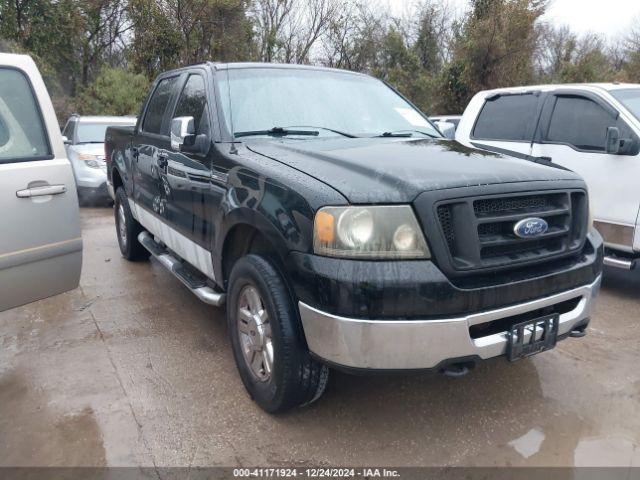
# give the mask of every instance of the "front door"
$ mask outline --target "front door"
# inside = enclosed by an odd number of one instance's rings
[[[0,66],[0,206],[3,212],[0,230],[0,311],[76,288],[79,282],[82,259],[82,243],[75,183],[70,163],[65,156],[62,140],[53,108],[33,61],[26,65],[32,83],[22,70]],[[40,94],[40,106],[35,98],[34,87]]]
[[[576,172],[583,177],[587,184],[589,191],[591,210],[598,229],[609,246],[630,250],[633,244],[634,230],[640,206],[640,196],[636,180],[640,172],[640,158],[636,155],[616,155],[606,153],[605,144],[607,127],[619,127],[621,138],[631,138],[634,134],[625,119],[612,107],[591,94],[570,93],[550,95],[546,102],[540,122],[540,130],[532,150],[532,156],[548,157],[554,162]]]
[[[168,225],[185,237],[191,255],[184,258],[209,278],[214,279],[213,266],[211,258],[210,249],[214,226],[212,220],[222,198],[222,189],[212,187],[211,176],[212,166],[215,150],[212,145],[212,113],[209,98],[213,98],[213,94],[207,94],[206,76],[202,70],[193,70],[186,78],[175,108],[172,118],[183,117],[193,118],[194,145],[184,145],[171,151],[168,156],[166,173],[167,195],[167,213]]]

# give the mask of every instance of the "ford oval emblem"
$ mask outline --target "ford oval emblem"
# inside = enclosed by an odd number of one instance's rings
[[[539,236],[545,234],[548,230],[548,223],[543,219],[533,217],[535,218],[527,218],[520,221],[516,223],[514,227],[514,231],[515,235],[521,238],[530,238]]]

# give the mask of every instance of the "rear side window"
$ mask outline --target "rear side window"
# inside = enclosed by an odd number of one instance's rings
[[[201,75],[191,75],[188,79],[178,101],[174,117],[178,117],[189,116],[194,118],[194,121],[196,134],[209,134],[209,125],[207,107],[207,101],[204,80]]]
[[[537,110],[538,96],[531,94],[523,94],[521,95],[503,95],[486,102],[481,111],[473,131],[473,138],[492,140],[525,141],[531,141],[531,133]]]
[[[608,127],[618,127],[622,138],[630,136],[630,131],[624,122],[615,118],[608,112],[594,101],[583,97],[572,96],[562,97],[557,98],[545,139],[546,142],[568,144],[580,150],[599,151],[605,151],[606,132]]]
[[[0,68],[0,163],[8,163],[51,158],[51,153],[39,108],[27,77],[16,69]]]
[[[168,135],[168,132],[162,132],[164,116],[179,77],[178,76],[161,80],[157,86],[149,102],[142,127],[143,131],[149,133]]]

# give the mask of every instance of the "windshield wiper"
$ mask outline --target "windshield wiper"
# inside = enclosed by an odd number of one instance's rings
[[[304,125],[306,126],[299,126],[285,127],[288,128],[309,128],[325,130],[345,137],[352,138],[359,138],[357,135],[330,128],[318,126],[308,126]]]
[[[412,137],[413,133],[417,133],[433,138],[439,138],[436,136],[420,130],[399,130],[397,131],[393,131],[385,132],[380,135],[377,135],[377,137]]]
[[[311,136],[318,136],[319,132],[315,130],[291,130],[286,128],[280,127],[274,127],[268,130],[247,131],[241,132],[236,132],[234,135],[235,138],[243,137],[264,135],[273,136],[286,136],[290,135]]]

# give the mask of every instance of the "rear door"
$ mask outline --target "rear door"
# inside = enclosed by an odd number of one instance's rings
[[[134,176],[134,199],[136,206],[136,211],[140,210],[140,216],[139,221],[149,229],[152,229],[144,222],[154,221],[155,216],[166,217],[167,213],[166,209],[167,201],[166,176],[167,159],[170,145],[169,131],[170,111],[173,107],[178,90],[181,77],[179,74],[163,78],[158,81],[147,103],[142,121],[133,138]]]
[[[638,155],[616,155],[607,153],[605,149],[607,127],[618,127],[621,138],[637,138],[629,124],[612,105],[591,92],[569,91],[560,91],[548,97],[540,121],[540,128],[531,154],[548,157],[554,162],[580,174],[588,185],[591,208],[596,227],[609,246],[626,250],[632,249],[636,219],[640,205],[637,177],[640,159]]]
[[[531,144],[541,106],[541,96],[539,91],[529,91],[525,92],[494,94],[487,96],[470,134],[470,143],[479,148],[515,156],[528,156],[531,151]]]
[[[25,56],[0,55],[0,207],[2,211],[0,231],[0,311],[24,304],[75,288],[79,282],[82,259],[82,243],[80,232],[79,213],[73,174],[65,153],[61,135],[52,105],[43,82],[32,60]]]

